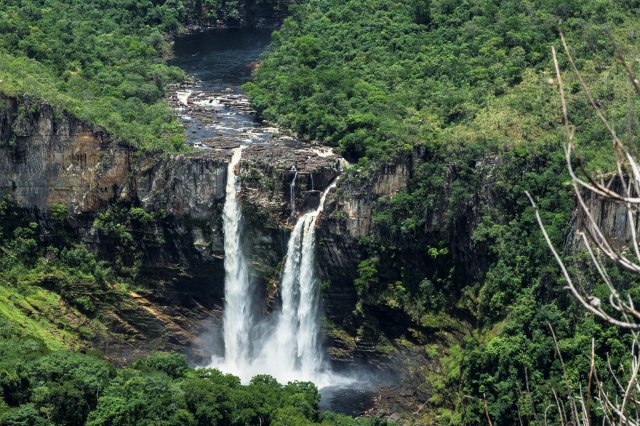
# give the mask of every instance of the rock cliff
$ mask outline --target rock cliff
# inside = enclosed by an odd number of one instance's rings
[[[585,203],[601,231],[607,236],[609,242],[613,248],[622,249],[630,246],[633,242],[632,231],[632,225],[629,219],[626,206],[622,203],[609,199],[604,199],[591,192],[585,193]],[[569,237],[572,246],[582,247],[583,243],[577,231],[589,228],[589,221],[582,209],[576,208],[574,213],[572,231]],[[614,185],[613,188],[616,192],[621,190],[620,185]]]
[[[139,276],[146,287],[132,294],[126,310],[112,316],[111,326],[119,332],[132,335],[154,347],[176,348],[199,344],[206,318],[220,318],[224,286],[222,217],[227,169],[232,146],[228,144],[182,154],[163,154],[143,153],[115,140],[100,127],[89,125],[62,111],[24,96],[19,98],[2,98],[4,108],[0,109],[0,186],[4,195],[41,222],[43,230],[48,228],[48,213],[54,205],[64,205],[73,215],[73,230],[82,241],[109,260],[114,249],[113,243],[105,240],[94,228],[94,218],[102,211],[114,205],[138,206],[161,217],[148,230],[132,230],[144,254]],[[267,313],[277,301],[278,266],[284,256],[289,233],[299,213],[317,205],[321,193],[339,174],[339,157],[328,151],[284,138],[271,145],[252,145],[245,150],[237,172],[241,176],[243,208],[247,224],[245,240],[254,268],[254,278],[268,296]],[[113,348],[123,360],[129,356],[123,346]],[[150,322],[147,327],[135,327]]]
[[[205,330],[220,322],[224,291],[222,212],[232,142],[209,143],[204,149],[176,154],[144,153],[112,138],[103,128],[82,122],[66,112],[26,97],[0,97],[0,192],[39,221],[45,231],[48,227],[48,211],[55,205],[65,205],[74,216],[70,224],[79,239],[107,260],[114,248],[95,228],[94,221],[102,211],[115,205],[140,207],[156,214],[152,226],[132,231],[141,246],[140,286],[117,301],[102,301],[101,308],[108,312],[104,320],[112,336],[98,343],[112,359],[123,362],[153,349],[187,350],[195,355],[196,362],[208,356]],[[418,147],[364,173],[343,165],[341,158],[328,149],[282,136],[269,143],[257,143],[246,148],[236,171],[241,178],[241,195],[245,224],[244,240],[259,297],[267,301],[261,309],[265,316],[278,305],[278,281],[288,238],[297,216],[318,204],[321,193],[337,178],[338,188],[330,193],[318,223],[319,258],[323,277],[323,308],[326,315],[324,326],[332,359],[348,367],[364,359],[388,365],[400,355],[408,369],[431,362],[422,355],[403,352],[386,353],[361,335],[362,318],[354,313],[359,302],[354,283],[364,253],[360,240],[373,234],[375,213],[382,211],[390,197],[410,185],[419,164],[432,161],[424,148]],[[420,231],[424,238],[447,242],[450,258],[469,278],[482,269],[484,251],[475,246],[472,234],[481,216],[479,207],[491,204],[497,198],[492,180],[501,160],[487,157],[472,163],[473,174],[479,176],[476,193],[449,219],[443,216],[457,173],[456,165],[450,165],[438,191],[438,207],[424,213],[430,225]],[[593,198],[587,200],[606,232],[620,245],[628,244],[630,231],[624,207]],[[422,328],[399,310],[377,308],[372,326],[389,335],[389,342],[410,330],[417,342],[433,332]],[[580,228],[584,219],[577,215],[574,228]]]

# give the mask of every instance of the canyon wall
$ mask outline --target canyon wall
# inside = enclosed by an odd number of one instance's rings
[[[136,292],[133,298],[142,308],[130,312],[111,324],[116,328],[145,340],[145,332],[152,347],[174,349],[193,345],[197,353],[201,348],[199,337],[210,324],[205,319],[220,319],[224,292],[222,209],[224,202],[227,166],[231,153],[229,147],[176,154],[144,153],[114,139],[99,126],[89,125],[45,103],[35,102],[26,95],[22,97],[4,97],[0,110],[0,186],[2,195],[40,222],[44,240],[48,238],[49,212],[52,207],[63,206],[70,212],[69,226],[76,237],[108,260],[118,248],[95,231],[94,221],[101,212],[114,206],[139,207],[156,215],[156,222],[146,230],[129,230],[140,241],[143,257],[139,278],[143,291]],[[257,294],[268,295],[264,315],[277,304],[278,268],[285,254],[288,237],[297,213],[316,206],[321,192],[338,176],[339,156],[290,141],[268,146],[251,146],[245,150],[238,171],[242,184],[241,194],[247,230],[244,238],[253,267]],[[291,211],[292,165],[298,170],[292,197],[297,207],[294,216]],[[148,327],[134,328],[134,323],[145,324],[144,315],[153,317]]]
[[[209,319],[220,320],[224,291],[222,212],[231,146],[175,154],[143,153],[114,139],[99,126],[89,125],[65,112],[26,97],[2,97],[0,112],[0,186],[4,195],[38,220],[46,232],[49,209],[62,204],[72,213],[71,227],[79,240],[108,258],[111,248],[94,229],[93,222],[99,213],[113,205],[135,206],[158,215],[151,232],[156,238],[148,238],[139,232],[144,257],[140,271],[142,291],[136,293],[131,302],[139,308],[112,323],[113,327],[128,330],[133,323],[150,324],[132,332],[152,347],[177,349],[192,346],[195,352],[207,357],[200,339]],[[244,150],[237,172],[241,178],[241,196],[245,221],[244,241],[252,267],[257,297],[267,301],[259,314],[267,315],[277,306],[280,269],[295,216],[317,205],[321,193],[334,179],[340,179],[337,188],[328,195],[325,210],[318,219],[319,258],[323,281],[323,305],[329,349],[335,360],[348,364],[376,355],[377,348],[357,337],[360,319],[353,313],[359,300],[353,282],[358,275],[357,264],[365,258],[359,241],[372,234],[375,213],[383,211],[387,200],[410,183],[417,163],[431,161],[422,146],[361,174],[354,167],[342,174],[341,158],[325,148],[282,138],[268,145],[254,144]],[[473,165],[474,174],[480,176],[477,193],[452,217],[445,218],[445,207],[458,171],[452,164],[438,192],[438,207],[423,213],[430,218],[422,234],[446,241],[449,255],[469,278],[483,270],[485,250],[471,237],[481,217],[480,206],[493,203],[496,197],[492,176],[500,163],[498,158],[482,158]],[[623,206],[589,197],[594,214],[617,245],[628,245],[630,230]],[[375,313],[386,327],[403,328],[417,326],[394,310]],[[576,214],[573,229],[580,228],[583,218]]]

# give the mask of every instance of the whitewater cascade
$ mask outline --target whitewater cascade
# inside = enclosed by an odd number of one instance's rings
[[[291,169],[291,170],[294,174],[293,178],[290,184],[290,196],[291,214],[292,218],[295,214],[296,209],[295,200],[295,185],[298,172],[294,164]]]
[[[237,196],[240,184],[234,170],[242,155],[242,147],[235,149],[229,166],[223,215],[224,226],[225,272],[225,305],[223,331],[225,350],[224,359],[214,358],[209,366],[239,376],[244,384],[257,374],[269,374],[282,383],[297,380],[311,381],[320,387],[346,382],[346,378],[335,376],[326,367],[319,339],[320,332],[319,319],[319,280],[316,268],[316,223],[319,215],[323,210],[327,194],[337,185],[337,179],[323,191],[317,208],[302,215],[297,221],[288,242],[285,264],[281,279],[281,292],[282,306],[281,311],[262,323],[253,322],[252,310],[253,292],[251,288],[248,263],[241,245],[242,216]],[[295,173],[293,184],[298,172],[292,168]]]
[[[327,195],[337,185],[337,179],[323,192],[318,206],[315,210],[306,213],[299,218],[289,238],[285,264],[281,281],[281,290],[282,308],[274,328],[264,342],[259,358],[253,361],[254,369],[271,375],[281,382],[296,380],[306,380],[314,382],[321,387],[335,382],[335,378],[326,369],[319,340],[319,281],[316,269],[316,224],[319,214],[322,212]]]
[[[239,179],[235,173],[235,169],[241,158],[243,147],[234,149],[227,173],[226,196],[223,211],[225,287],[225,306],[223,320],[223,333],[225,348],[224,362],[215,366],[236,375],[242,375],[246,365],[250,363],[250,334],[253,324],[252,316],[250,280],[248,266],[241,242],[241,236],[242,216],[237,196],[240,184]]]

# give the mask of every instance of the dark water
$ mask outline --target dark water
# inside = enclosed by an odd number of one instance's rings
[[[249,102],[238,86],[250,80],[253,67],[271,40],[271,29],[211,29],[200,32],[177,37],[174,44],[172,65],[179,67],[196,80],[194,85],[185,89],[180,89],[182,93],[191,92],[189,106],[180,105],[180,120],[185,127],[187,142],[204,149],[201,143],[206,141],[252,143],[270,141],[276,129],[264,126],[257,122],[254,115],[237,106],[239,101],[247,107]],[[229,103],[230,97],[236,100]]]
[[[347,387],[326,387],[320,390],[321,399],[319,406],[320,410],[325,410],[332,411],[356,417],[364,414],[368,409],[372,407],[375,394],[375,390],[370,386],[365,386],[357,383]]]
[[[213,29],[197,33],[180,36],[175,39],[173,65],[181,68],[189,74],[202,81],[204,89],[224,89],[228,87],[236,87],[246,82],[251,78],[252,64],[259,60],[262,53],[271,40],[271,29]]]
[[[251,79],[252,65],[258,60],[271,39],[271,31],[258,29],[214,29],[175,38],[173,65],[181,68],[188,74],[200,81],[193,87],[185,90],[193,91],[192,99],[204,100],[205,106],[196,111],[182,106],[177,109],[181,112],[180,120],[185,126],[187,141],[202,149],[207,149],[198,142],[205,140],[217,140],[247,143],[267,143],[278,130],[257,123],[254,116],[226,104],[221,106],[219,102],[230,91],[240,99],[246,99],[238,87]],[[356,383],[347,387],[327,387],[320,390],[321,397],[320,409],[334,411],[353,416],[360,416],[373,405],[374,387],[361,383]],[[208,107],[210,101],[213,106]]]

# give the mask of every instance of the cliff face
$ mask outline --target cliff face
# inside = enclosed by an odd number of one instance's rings
[[[585,199],[585,203],[600,230],[607,236],[609,242],[613,248],[622,249],[629,246],[633,243],[632,230],[632,225],[629,219],[626,206],[622,203],[600,197],[592,193],[587,193]],[[576,231],[585,229],[589,227],[589,220],[580,208],[576,208],[574,215],[574,223],[570,237],[574,246],[578,247],[582,247],[583,243],[581,238]],[[618,186],[612,188],[617,191],[622,189]],[[637,222],[636,224],[636,234],[638,231]]]
[[[149,231],[159,238],[147,238],[141,230],[131,230],[140,235],[143,258],[140,274],[148,289],[133,295],[126,313],[114,314],[111,326],[121,332],[149,340],[151,346],[173,348],[200,343],[198,337],[207,318],[220,318],[224,292],[222,213],[228,164],[231,153],[229,146],[185,154],[142,154],[114,140],[100,127],[87,124],[46,104],[36,104],[26,97],[3,99],[5,107],[0,110],[0,185],[5,196],[40,220],[46,230],[50,207],[64,204],[73,215],[73,229],[79,238],[107,258],[113,249],[94,229],[93,220],[99,212],[113,205],[139,206],[150,212],[162,212],[162,218]],[[284,140],[268,147],[257,145],[246,148],[237,170],[242,182],[241,194],[246,224],[245,242],[254,270],[253,278],[267,296],[266,313],[277,303],[278,266],[285,254],[289,234],[298,213],[317,206],[321,193],[338,175],[339,157],[330,152]],[[136,323],[149,326],[136,327]]]
[[[127,310],[114,316],[110,326],[147,343],[150,348],[180,349],[190,345],[202,356],[199,337],[208,326],[207,319],[220,320],[224,293],[222,214],[228,165],[232,146],[228,143],[185,154],[143,154],[114,140],[99,127],[91,126],[47,105],[35,105],[27,98],[7,98],[0,116],[0,183],[4,192],[20,207],[30,211],[46,225],[48,211],[54,204],[65,204],[74,215],[74,228],[79,238],[107,259],[113,249],[94,228],[93,219],[104,209],[114,205],[139,206],[150,212],[163,212],[150,229],[132,231],[140,241],[143,254],[140,276],[144,289],[130,295]],[[256,292],[266,303],[261,310],[266,316],[278,303],[278,282],[290,232],[299,214],[317,206],[322,192],[336,179],[340,179],[337,188],[328,195],[324,211],[318,219],[319,258],[323,277],[323,302],[331,353],[336,360],[351,363],[357,359],[377,355],[371,345],[357,338],[358,319],[353,314],[358,298],[353,284],[363,253],[358,241],[372,232],[374,214],[388,197],[405,188],[413,175],[416,162],[425,160],[426,153],[419,148],[384,164],[364,178],[355,173],[341,174],[341,158],[324,148],[282,138],[269,145],[254,144],[244,150],[242,159],[236,171],[240,175],[245,228],[244,243],[252,266]],[[468,257],[473,251],[470,235],[477,212],[471,204],[464,229],[454,229],[450,238],[457,257]],[[377,313],[388,326],[397,328],[408,324],[407,319],[398,317],[395,311]],[[490,176],[491,162],[478,162],[478,170]],[[122,360],[128,357],[125,345],[120,347]],[[441,212],[430,212],[437,224]],[[447,198],[446,183],[441,196]]]
[[[4,98],[5,107],[0,112],[0,160],[2,189],[11,195],[20,207],[45,211],[56,203],[64,204],[77,214],[93,212],[112,202],[139,200],[143,206],[152,209],[164,209],[174,217],[209,218],[212,205],[224,198],[224,186],[227,160],[224,155],[174,155],[140,156],[129,146],[117,143],[100,127],[87,124],[46,104],[36,105],[26,98]]]
[[[111,205],[138,205],[149,211],[162,212],[167,219],[155,224],[153,232],[162,238],[163,244],[142,243],[144,256],[141,273],[145,281],[159,283],[160,287],[152,288],[144,294],[136,294],[106,309],[112,309],[107,321],[114,333],[131,337],[149,344],[149,348],[179,348],[189,344],[200,331],[200,322],[219,311],[223,290],[221,216],[213,214],[222,210],[228,153],[173,155],[142,155],[127,145],[118,143],[100,127],[89,125],[64,112],[45,104],[38,104],[25,96],[18,98],[1,98],[0,119],[0,186],[2,194],[41,221],[42,229],[48,229],[48,210],[55,205],[64,205],[72,215],[70,226],[78,238],[99,252],[109,250],[93,228],[93,219],[99,211]],[[128,359],[128,351],[116,346],[111,347],[117,359]]]
[[[53,204],[60,203],[68,205],[77,213],[96,209],[105,203],[119,196],[126,181],[130,167],[131,152],[113,142],[108,134],[98,127],[88,125],[47,105],[36,106],[26,97],[21,99],[11,98],[1,99],[6,106],[0,110],[0,169],[2,176],[2,187],[4,191],[10,192],[19,206],[44,210]]]

